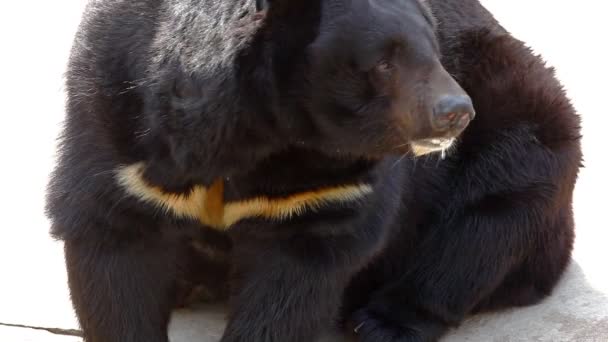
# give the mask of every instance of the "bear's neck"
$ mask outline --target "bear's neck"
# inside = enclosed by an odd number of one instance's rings
[[[202,224],[217,229],[227,229],[241,220],[256,217],[274,220],[285,220],[323,206],[337,203],[357,201],[372,193],[373,175],[373,162],[357,160],[339,160],[308,151],[292,149],[276,155],[261,163],[252,171],[230,177],[219,178],[209,186],[194,184],[179,191],[169,190],[161,185],[154,183],[145,177],[146,163],[138,163],[117,169],[116,178],[118,183],[127,193],[141,201],[162,209],[167,213],[178,218],[197,220]]]

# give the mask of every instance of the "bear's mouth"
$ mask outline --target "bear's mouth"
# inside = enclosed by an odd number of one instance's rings
[[[455,138],[434,138],[430,139],[417,140],[411,143],[410,144],[412,152],[417,156],[420,156],[436,152],[442,152],[442,156],[444,156],[446,150],[450,148],[453,144],[455,142]]]

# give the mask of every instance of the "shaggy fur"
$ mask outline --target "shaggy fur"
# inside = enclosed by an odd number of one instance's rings
[[[170,310],[200,296],[216,299],[230,298],[231,314],[222,342],[251,341],[310,342],[339,318],[347,327],[356,327],[362,341],[432,341],[471,312],[532,303],[549,293],[569,260],[572,238],[571,196],[580,160],[578,119],[552,73],[520,43],[507,34],[476,1],[273,0],[95,0],[88,7],[74,45],[67,76],[68,104],[60,158],[49,187],[47,210],[52,221],[52,234],[64,241],[71,297],[87,342],[166,342]],[[477,117],[445,160],[401,156],[412,151],[431,151],[448,146],[475,115],[465,90],[474,101]],[[443,116],[436,110],[446,97],[465,99],[462,114]]]

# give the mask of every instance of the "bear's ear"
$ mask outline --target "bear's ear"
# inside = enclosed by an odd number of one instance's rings
[[[267,10],[269,6],[270,0],[256,0],[256,10],[259,11]]]
[[[267,11],[267,17],[291,17],[300,14],[305,14],[313,11],[318,13],[321,6],[321,0],[256,0],[256,3],[259,9]]]
[[[256,32],[256,39],[252,45],[256,47],[256,43],[260,43],[260,47],[270,48],[270,54],[274,56],[274,62],[285,65],[293,62],[293,58],[300,58],[303,54],[305,49],[314,39],[317,36],[321,20],[323,4],[323,0],[257,0],[257,5],[265,8],[257,14],[263,14],[263,23]],[[329,2],[340,2],[336,0],[331,0]]]

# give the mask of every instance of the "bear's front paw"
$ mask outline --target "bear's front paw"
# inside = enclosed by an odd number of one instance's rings
[[[438,341],[439,338],[448,328],[442,323],[409,316],[414,316],[405,312],[379,312],[385,310],[377,310],[372,307],[368,307],[360,310],[353,314],[350,325],[357,341],[362,342],[431,342]]]

